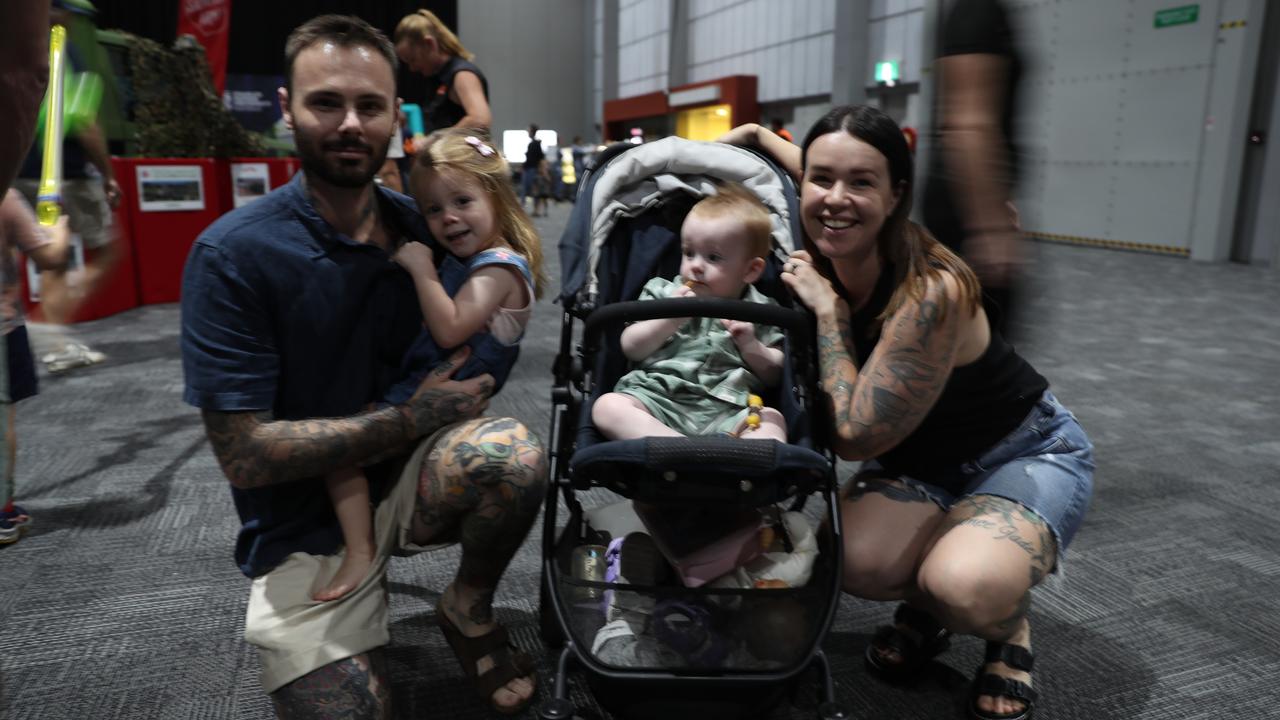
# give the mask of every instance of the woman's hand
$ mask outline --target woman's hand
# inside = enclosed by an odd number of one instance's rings
[[[417,275],[426,271],[434,269],[434,255],[432,249],[424,243],[413,241],[405,243],[395,254],[392,259],[412,274]]]
[[[820,274],[813,265],[811,255],[805,250],[793,251],[783,266],[782,280],[792,292],[808,309],[816,314],[834,311],[835,304],[839,297],[829,280]]]

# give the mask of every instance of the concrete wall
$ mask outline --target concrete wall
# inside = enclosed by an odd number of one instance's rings
[[[591,36],[586,27],[587,14],[581,0],[465,0],[458,3],[458,34],[464,45],[476,55],[475,62],[488,77],[495,138],[500,138],[503,130],[524,129],[532,122],[557,132],[566,144],[576,135],[592,137],[587,108],[590,64],[583,61],[590,51]]]

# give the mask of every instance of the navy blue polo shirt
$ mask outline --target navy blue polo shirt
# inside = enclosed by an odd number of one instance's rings
[[[423,325],[411,278],[379,246],[359,243],[333,229],[311,205],[299,174],[289,184],[219,219],[197,239],[186,262],[181,300],[184,400],[198,408],[223,412],[269,411],[279,420],[350,416],[382,396],[394,378],[403,355]],[[341,545],[341,533],[322,479],[318,477],[249,490],[231,489],[242,525],[234,554],[242,571],[251,578],[265,573],[294,552],[330,555]],[[377,187],[384,222],[403,238],[430,241],[429,230],[408,197]]]

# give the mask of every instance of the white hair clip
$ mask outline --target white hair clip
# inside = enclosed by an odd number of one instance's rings
[[[483,156],[488,157],[493,155],[495,151],[492,147],[485,143],[475,136],[467,136],[464,141],[472,146]]]

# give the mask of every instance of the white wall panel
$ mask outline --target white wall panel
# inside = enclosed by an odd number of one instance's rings
[[[1118,127],[1118,109],[1121,99],[1122,80],[1108,80],[1097,82],[1069,81],[1057,83],[1048,103],[1052,121],[1049,131],[1048,158],[1052,161],[1110,162],[1115,158]]]
[[[1128,51],[1128,42],[1131,35],[1131,24],[1125,3],[1114,0],[1076,0],[1072,2],[1058,3],[1055,10],[1056,31],[1052,40],[1054,75],[1056,79],[1092,78],[1104,74],[1112,74],[1122,70]]]
[[[831,77],[828,72],[831,67],[831,52],[823,55],[822,35],[805,41],[805,49],[804,70],[805,84],[803,89],[804,95],[817,95],[821,92],[831,92]],[[827,82],[823,82],[823,69],[827,70]]]
[[[1197,207],[1218,199],[1195,197],[1204,167],[1206,111],[1215,76],[1214,67],[1223,30],[1219,28],[1221,0],[1200,1],[1197,22],[1156,29],[1155,12],[1179,5],[1168,0],[1059,0],[1055,2],[1023,2],[1016,17],[1024,48],[1032,52],[1024,85],[1024,109],[1019,135],[1028,153],[1024,198],[1028,228],[1032,231],[1190,249]]]
[[[810,94],[820,94],[829,93],[833,82],[833,64],[832,60],[834,49],[834,35],[829,33],[820,36],[818,40],[819,46],[818,59],[819,67],[813,90]]]
[[[1120,116],[1119,160],[1137,162],[1183,162],[1189,170],[1199,159],[1202,116],[1196,107],[1202,107],[1208,92],[1209,72],[1207,66],[1186,70],[1177,69],[1139,73],[1125,86],[1126,94]]]
[[[803,95],[804,77],[804,45],[801,43],[793,43],[789,46],[790,56],[788,60],[789,76],[789,87],[796,89],[797,95]]]
[[[1112,211],[1112,224],[1109,235],[1096,236],[1160,246],[1185,248],[1189,247],[1190,209],[1194,207],[1195,175],[1184,166],[1138,166],[1126,168],[1122,182],[1117,183]]]
[[[1093,238],[1110,238],[1109,214],[1114,197],[1115,174],[1109,165],[1097,164],[1062,164],[1053,168],[1046,176],[1041,211],[1044,227],[1032,229],[1059,234]]]
[[[910,12],[905,17],[906,26],[903,51],[900,70],[902,83],[919,82],[921,79],[921,67],[932,55],[932,50],[926,40],[924,34],[925,17],[924,12]]]

